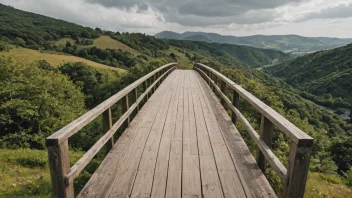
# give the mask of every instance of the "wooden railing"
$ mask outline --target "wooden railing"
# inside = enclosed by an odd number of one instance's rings
[[[284,184],[284,188],[283,197],[288,198],[298,198],[303,197],[305,189],[311,151],[313,143],[313,139],[271,108],[247,91],[217,71],[205,65],[197,63],[194,68],[205,80],[213,90],[217,92],[220,95],[221,103],[224,107],[229,107],[232,112],[232,121],[236,124],[236,120],[240,120],[245,127],[249,134],[256,144],[258,148],[257,163],[262,172],[265,172],[266,164],[266,160],[276,172]],[[290,138],[290,149],[288,159],[288,167],[287,169],[275,155],[271,149],[274,125]],[[238,109],[240,96],[262,114],[261,118],[260,134],[258,134]],[[224,94],[226,87],[230,88],[233,92],[233,96],[232,101]]]
[[[146,97],[152,94],[155,90],[165,78],[169,74],[179,66],[175,63],[170,63],[159,68],[139,79],[111,97],[93,109],[89,111],[63,128],[53,134],[46,139],[46,145],[48,150],[50,170],[52,185],[53,197],[74,197],[73,181],[78,175],[100,150],[105,145],[108,151],[114,146],[114,134],[123,124],[128,125],[130,122],[130,117],[133,111],[137,109],[139,111],[141,101]],[[73,135],[96,118],[102,114],[103,130],[104,135],[99,140],[70,168],[69,153],[68,138]],[[122,100],[122,106],[123,114],[116,123],[112,124],[111,107],[120,100]],[[141,84],[143,87],[143,93],[138,97],[137,89]],[[135,102],[132,104],[129,103],[129,93],[135,98]]]

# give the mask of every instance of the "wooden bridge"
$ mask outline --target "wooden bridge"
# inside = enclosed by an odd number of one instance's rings
[[[264,174],[267,162],[273,168],[281,179],[284,187],[281,197],[298,198],[303,197],[307,178],[309,161],[313,139],[251,94],[215,70],[202,64],[196,64],[193,70],[180,70],[175,62],[159,68],[138,80],[46,139],[46,143],[48,150],[52,183],[53,197],[74,197],[73,181],[84,168],[105,145],[109,152],[99,167],[77,197],[208,197],[212,198],[223,197],[277,197]],[[102,114],[104,132],[101,138],[71,168],[69,160],[68,138],[78,131]],[[271,151],[273,131],[274,126],[281,130],[290,140],[290,149],[287,169]],[[244,102],[249,102],[262,116],[259,135],[238,109],[240,99]],[[258,147],[257,160],[253,157],[235,126],[240,121]],[[111,107],[121,99],[123,114],[116,123],[112,123]],[[114,134],[122,126],[127,127],[118,140],[114,141]],[[230,101],[224,90],[231,90],[232,97]],[[225,108],[232,111],[231,119]],[[134,111],[138,113],[132,118]]]

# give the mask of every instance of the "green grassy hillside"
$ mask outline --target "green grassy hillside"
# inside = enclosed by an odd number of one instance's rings
[[[318,52],[301,57],[279,64],[275,66],[266,68],[265,71],[275,76],[282,78],[287,82],[295,87],[323,97],[330,97],[327,95],[330,95],[343,98],[352,103],[352,85],[351,81],[352,77],[352,44],[346,46],[334,49]]]
[[[0,55],[9,56],[15,57],[15,58],[24,62],[30,63],[37,60],[45,60],[53,66],[59,66],[65,63],[72,62],[82,62],[93,67],[103,69],[115,70],[123,72],[125,72],[125,70],[124,69],[116,68],[105,65],[95,62],[82,58],[70,55],[60,54],[55,53],[41,52],[37,50],[35,50],[19,47],[12,47],[8,52],[6,51],[0,52]]]

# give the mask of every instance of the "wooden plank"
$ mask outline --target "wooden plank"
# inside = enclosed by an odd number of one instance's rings
[[[153,102],[155,102],[158,107],[154,108],[156,111],[156,116],[152,118],[148,119],[148,121],[143,124],[141,134],[142,134],[133,144],[130,150],[126,154],[127,156],[125,160],[113,175],[119,175],[119,177],[115,177],[108,189],[100,196],[113,197],[127,197],[131,192],[137,171],[139,165],[141,161],[142,155],[145,150],[148,138],[154,128],[159,125],[161,119],[163,114],[163,108],[167,102],[167,98],[170,98],[170,92],[166,89],[163,94],[160,92],[153,95]],[[158,95],[155,98],[154,95]]]
[[[209,136],[215,159],[216,164],[224,195],[224,197],[246,197],[243,187],[236,169],[229,152],[218,125],[217,119],[212,109],[208,98],[205,93],[203,88],[200,84],[201,82],[197,78],[195,73],[192,73],[193,78],[196,79],[196,83],[200,87],[199,92],[199,100],[202,107],[203,113]]]
[[[187,198],[202,197],[200,170],[199,166],[198,143],[197,138],[195,117],[193,103],[191,85],[190,80],[191,76],[187,73],[185,82],[185,86],[184,91],[185,91],[184,98],[184,107],[183,112],[184,110],[183,135],[183,156],[182,165],[183,169],[182,174],[182,197]]]
[[[191,79],[192,93],[192,97],[194,105],[194,110],[196,122],[199,153],[200,167],[201,171],[202,191],[203,197],[224,197],[219,177],[218,172],[215,161],[213,152],[211,146],[206,125],[202,111],[202,107],[199,101],[199,87],[195,83],[195,79]]]
[[[68,146],[68,142],[67,140],[58,145],[54,145],[48,146],[48,158],[50,167],[50,171],[52,184],[52,193],[53,197],[62,197],[73,198],[74,196],[73,184],[66,183],[64,180],[64,177],[70,169],[69,153]]]
[[[123,97],[145,81],[147,79],[153,75],[157,72],[163,69],[168,68],[171,72],[176,64],[177,63],[170,63],[159,68],[153,71],[139,79],[122,90],[100,104],[80,117],[53,134],[46,138],[46,145],[48,146],[61,143],[67,139],[74,134],[93,120],[118,101]],[[165,76],[164,74],[160,79]]]
[[[251,137],[255,142],[256,144],[272,167],[276,172],[282,181],[285,182],[286,180],[287,173],[287,169],[275,155],[272,151],[260,137],[248,121],[242,114],[238,109],[233,106],[232,105],[229,99],[221,92],[219,87],[216,86],[214,82],[212,82],[212,83],[215,88],[215,89],[225,101],[230,108],[236,115],[242,123]]]
[[[181,192],[182,184],[181,186],[182,168],[182,147],[183,125],[183,108],[184,94],[185,75],[185,71],[178,71],[177,73],[181,78],[181,83],[177,91],[178,97],[177,109],[176,120],[176,124],[174,132],[171,137],[171,141],[170,156],[168,170],[167,182],[166,191],[166,197],[175,197],[181,198]]]
[[[305,190],[308,172],[309,166],[310,157],[312,148],[310,147],[300,146],[300,144],[295,144],[297,143],[291,142],[290,148],[288,168],[288,178],[287,182],[284,187],[283,197],[292,198],[303,198]]]
[[[102,115],[103,127],[103,135],[109,131],[112,127],[112,121],[111,110],[109,107],[109,109],[105,111]],[[108,153],[112,148],[114,144],[114,137],[112,136],[109,141],[105,144],[106,149],[106,153]]]
[[[217,97],[211,91],[210,87],[203,85],[204,89],[209,91],[205,91],[209,99],[212,108],[215,114],[225,141],[239,175],[247,197],[277,197],[266,178],[257,165],[255,160],[241,136],[235,127],[227,113],[220,103]],[[198,79],[202,79],[197,75]]]
[[[102,163],[82,190],[78,197],[93,197],[98,196],[106,192],[109,189],[105,187],[110,186],[114,179],[113,175],[116,175],[118,169],[120,169],[122,165],[129,158],[136,144],[132,142],[138,142],[142,135],[146,133],[143,127],[150,126],[157,113],[159,106],[160,108],[161,103],[154,100],[153,102],[154,97],[158,97],[158,94],[154,94],[151,99],[147,101],[131,124],[117,141],[114,147],[111,151],[106,157]],[[164,82],[158,89],[160,93],[164,92],[167,88],[167,82]]]
[[[260,137],[266,144],[270,149],[272,148],[272,144],[273,130],[274,126],[272,122],[266,118],[265,117],[263,114],[261,118],[260,133]],[[266,162],[264,154],[258,148],[257,160],[257,164],[264,174],[265,172],[266,166]]]
[[[166,120],[164,132],[161,140],[159,149],[158,153],[157,164],[156,162],[154,177],[152,190],[151,197],[165,197],[167,176],[168,174],[168,170],[170,151],[172,135],[174,133],[176,126],[176,117],[177,113],[178,99],[179,95],[176,93],[172,99],[172,103],[168,112]],[[181,82],[178,74],[177,77],[177,89]]]
[[[313,138],[308,135],[294,125],[270,107],[268,106],[253,95],[220,73],[213,69],[203,64],[197,63],[196,65],[210,71],[212,74],[221,79],[232,89],[236,91],[239,95],[249,103],[272,122],[276,126],[292,140],[297,144],[299,142],[307,146],[311,146],[313,143]]]
[[[144,149],[140,163],[139,162],[138,170],[135,177],[136,177],[134,181],[133,188],[129,197],[149,197],[152,191],[152,187],[154,176],[157,159],[159,148],[161,143],[161,139],[164,131],[164,128],[167,117],[168,112],[171,105],[172,99],[175,94],[176,90],[176,86],[173,85],[177,85],[177,78],[174,77],[168,87],[168,90],[162,94],[169,95],[165,100],[167,100],[162,109],[159,109],[161,112],[154,122],[149,136]],[[164,150],[160,152],[165,152]],[[176,74],[173,76],[177,76]]]

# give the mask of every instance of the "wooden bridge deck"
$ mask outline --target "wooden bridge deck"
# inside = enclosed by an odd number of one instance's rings
[[[79,197],[207,197],[213,198],[222,197],[276,197],[275,193],[260,169],[231,120],[217,98],[197,72],[193,71],[174,70],[158,88],[139,112],[119,139],[78,196]]]

